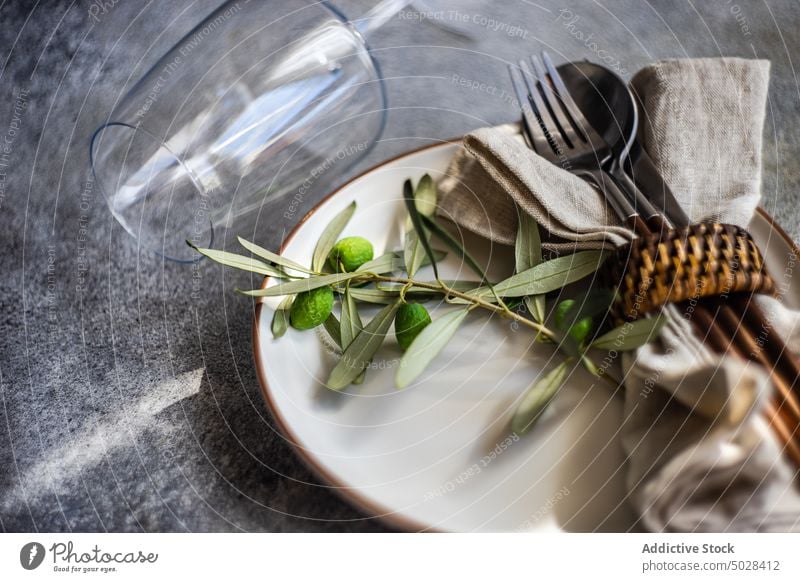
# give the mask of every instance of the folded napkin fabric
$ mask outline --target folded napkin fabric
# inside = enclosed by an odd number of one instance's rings
[[[692,221],[715,220],[747,227],[760,200],[762,134],[769,77],[769,61],[723,58],[671,60],[656,63],[637,72],[631,84],[642,105],[639,138]],[[464,138],[463,147],[440,184],[442,199],[440,213],[467,229],[502,244],[513,244],[516,231],[516,204],[536,218],[547,232],[574,244],[548,243],[548,248],[597,248],[606,243],[623,244],[631,235],[597,192],[582,180],[532,154],[514,125],[476,130]]]
[[[464,138],[462,151],[455,159],[439,186],[442,197],[439,213],[462,227],[502,244],[514,244],[517,225],[517,207],[533,216],[552,238],[542,242],[550,250],[610,247],[621,245],[631,239],[632,233],[624,227],[603,198],[580,178],[562,170],[539,156],[532,155],[514,126],[478,130]]]
[[[626,419],[622,427],[622,443],[628,458],[626,469],[629,498],[646,529],[653,531],[800,531],[800,495],[793,484],[793,474],[764,418],[763,410],[773,391],[769,376],[758,365],[711,352],[696,338],[691,325],[674,305],[664,309],[669,321],[659,339],[624,357]],[[770,64],[764,60],[722,59],[668,60],[647,66],[631,82],[643,109],[639,138],[692,221],[715,220],[747,227],[760,200],[762,134]],[[543,229],[543,246],[557,251],[622,245],[633,237],[593,187],[531,152],[513,126],[480,129],[467,136],[441,183],[440,215],[460,226],[501,244],[514,244],[518,209],[532,215]],[[791,350],[800,350],[800,313],[786,308],[779,300],[763,296],[756,299]]]
[[[697,59],[693,60],[667,60],[645,68],[634,76],[630,84],[641,103],[642,118],[639,137],[670,188],[679,195],[682,207],[693,222],[708,219],[743,226],[748,226],[760,199],[762,135],[769,80],[769,62],[760,60],[726,59]]]

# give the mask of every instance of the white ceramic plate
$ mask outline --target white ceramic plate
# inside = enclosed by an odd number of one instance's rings
[[[255,360],[265,399],[288,441],[321,478],[370,515],[379,516],[402,530],[513,531],[525,530],[620,531],[631,529],[635,519],[625,500],[624,459],[617,433],[623,402],[581,369],[575,371],[547,413],[531,433],[515,441],[508,439],[508,422],[520,394],[540,372],[559,360],[552,347],[531,343],[531,333],[510,328],[510,322],[474,313],[419,381],[401,392],[394,388],[394,377],[401,352],[392,339],[383,347],[364,384],[335,394],[323,386],[335,361],[323,332],[290,332],[275,341],[270,332],[272,310],[258,307],[254,327]],[[287,238],[281,253],[307,265],[319,236],[332,217],[355,199],[359,208],[343,235],[361,235],[374,242],[377,254],[402,247],[404,212],[400,189],[405,178],[419,179],[426,172],[437,178],[445,171],[457,145],[446,143],[415,151],[368,171],[321,202]],[[772,273],[782,273],[792,251],[791,240],[763,213],[757,215],[751,228]],[[468,247],[493,267],[498,278],[510,272],[513,259],[509,247],[491,246],[476,238],[469,238]],[[442,264],[443,278],[475,278],[452,254]],[[787,303],[800,308],[800,287],[792,285]],[[435,312],[449,309],[432,303]]]

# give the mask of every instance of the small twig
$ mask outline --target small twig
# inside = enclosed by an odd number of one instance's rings
[[[473,296],[460,292],[449,287],[441,280],[437,280],[438,285],[399,277],[388,277],[374,274],[370,274],[374,279],[379,281],[397,283],[425,288],[437,292],[442,292],[446,297],[455,297],[464,300],[471,304],[506,316],[538,332],[555,341],[557,338],[556,334],[546,327],[520,315],[508,309],[483,300],[478,297]]]

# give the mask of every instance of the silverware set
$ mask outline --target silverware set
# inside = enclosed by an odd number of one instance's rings
[[[544,51],[541,56],[534,55],[509,68],[510,77],[522,111],[524,137],[531,148],[545,159],[582,178],[599,190],[618,217],[638,236],[657,236],[671,228],[688,226],[690,221],[644,151],[639,154],[644,157],[644,180],[638,184],[626,171],[632,171],[629,155],[632,148],[642,149],[635,139],[637,118],[635,105],[631,140],[616,148],[594,129],[575,100],[548,54]],[[796,391],[800,372],[800,366],[791,356],[780,338],[773,333],[762,350],[763,342],[756,342],[758,334],[769,328],[762,312],[747,294],[731,294],[728,298],[713,302],[704,299],[696,305],[691,320],[699,336],[716,352],[731,354],[760,363],[770,372],[778,392],[768,407],[767,415],[773,428],[785,446],[784,451],[796,465],[800,467],[800,445],[796,436],[800,422],[800,399]],[[606,71],[617,83],[624,84],[613,72]]]

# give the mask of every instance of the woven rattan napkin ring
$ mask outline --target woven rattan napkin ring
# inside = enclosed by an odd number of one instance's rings
[[[765,270],[762,255],[748,231],[737,226],[706,221],[678,229],[672,229],[636,238],[629,244],[619,248],[608,262],[609,283],[618,290],[615,310],[617,318],[630,321],[657,310],[667,303],[679,303],[712,296],[726,296],[732,293],[774,293],[774,282]]]

